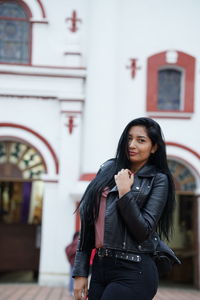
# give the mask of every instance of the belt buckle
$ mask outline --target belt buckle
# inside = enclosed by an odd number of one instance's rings
[[[101,253],[101,248],[99,248],[97,252],[98,256],[98,257],[103,258],[104,257],[104,253]]]

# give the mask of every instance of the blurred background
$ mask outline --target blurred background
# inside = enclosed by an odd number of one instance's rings
[[[170,245],[182,261],[182,265],[174,268],[171,274],[162,280],[163,284],[188,286],[200,288],[200,141],[199,137],[200,123],[200,44],[199,40],[200,20],[200,0],[194,0],[44,0],[0,0],[0,282],[34,282],[51,285],[67,285],[69,273],[69,266],[64,249],[70,242],[74,233],[80,229],[79,216],[74,212],[88,183],[95,175],[100,165],[109,158],[114,157],[118,140],[125,125],[134,118],[145,116],[155,119],[162,127],[166,141],[169,165],[175,181],[177,202],[174,218],[174,235]]]

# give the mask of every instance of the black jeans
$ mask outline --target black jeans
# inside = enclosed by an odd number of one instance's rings
[[[93,262],[93,266],[91,279],[90,284],[88,300],[151,300],[155,295],[157,291],[158,285],[158,274],[156,265],[152,258],[148,255],[144,254],[140,255],[142,259],[141,262],[131,262],[109,257],[105,257],[101,258],[96,255]]]

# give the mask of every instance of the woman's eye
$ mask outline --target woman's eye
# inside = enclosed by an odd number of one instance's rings
[[[142,139],[137,140],[141,143],[146,142],[144,141],[146,140]]]

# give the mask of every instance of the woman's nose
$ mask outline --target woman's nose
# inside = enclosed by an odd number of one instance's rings
[[[130,148],[135,148],[135,141],[133,139],[131,142],[130,140],[129,147]]]

